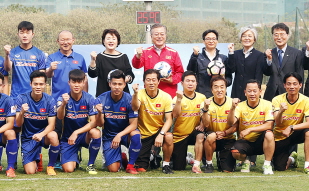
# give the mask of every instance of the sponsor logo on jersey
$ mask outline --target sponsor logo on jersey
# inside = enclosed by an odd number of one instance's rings
[[[220,119],[214,118],[213,117],[212,122],[217,123],[227,123],[227,119]]]
[[[195,107],[200,108],[200,104],[196,104],[198,105]]]
[[[156,107],[161,107],[161,104],[156,104]]]
[[[118,119],[126,119],[126,115],[114,115],[111,113],[105,113],[105,118]]]
[[[6,117],[0,117],[0,121],[6,121]]]
[[[0,112],[3,113],[4,111],[4,109],[2,108],[0,108]]]
[[[111,107],[109,106],[105,106],[104,105],[105,109],[109,109]]]
[[[302,110],[300,109],[296,109],[296,113],[302,113]]]
[[[44,108],[40,108],[40,112],[46,112],[46,109]]]
[[[31,59],[36,59],[36,56],[35,55],[31,55],[30,58]]]
[[[19,58],[21,56],[18,54],[14,56],[17,58]]]
[[[74,115],[74,113],[67,113],[66,117],[69,118],[73,119],[82,118],[87,118],[88,116],[88,114],[80,114]]]
[[[171,56],[166,56],[166,59],[171,59]]]
[[[260,115],[265,115],[265,112],[260,112]]]
[[[99,147],[92,146],[93,149],[95,150],[99,150],[101,148]]]
[[[249,122],[245,121],[241,122],[244,123],[242,124],[246,126],[255,125],[260,125],[264,124],[264,120],[262,121],[251,121]]]
[[[80,109],[86,109],[88,107],[84,106],[80,106]]]
[[[39,120],[46,120],[47,118],[47,116],[35,115],[29,114],[31,113],[26,113],[25,115],[24,113],[24,118],[32,119]]]
[[[120,107],[120,111],[126,111],[126,107]]]
[[[225,114],[229,114],[230,110],[226,110],[225,113]]]
[[[36,67],[37,65],[37,63],[26,63],[20,62],[16,62],[16,66],[29,66]]]
[[[77,60],[73,60],[72,63],[74,64],[78,64],[78,61]]]
[[[300,117],[294,116],[289,117],[285,116],[282,116],[282,119],[285,120],[293,120],[297,121],[301,118]]]
[[[163,112],[157,112],[151,111],[147,109],[145,109],[146,112],[152,115],[162,115],[165,113]]]
[[[183,113],[182,112],[181,117],[189,117],[200,116],[200,112],[195,112],[197,113]]]

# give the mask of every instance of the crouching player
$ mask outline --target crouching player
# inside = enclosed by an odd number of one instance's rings
[[[201,105],[206,98],[202,93],[195,92],[197,84],[196,76],[194,72],[190,71],[185,71],[182,76],[182,80],[183,92],[179,90],[175,93],[178,94],[174,97],[173,102],[174,106],[172,114],[174,119],[176,119],[173,131],[173,137],[174,147],[172,155],[173,167],[174,170],[185,170],[187,163],[186,159],[187,153],[188,145],[194,145],[195,157],[194,163],[192,168],[192,172],[197,173],[202,173],[200,166],[200,162],[202,159],[203,152],[204,132],[204,127],[201,121],[200,109]]]
[[[121,155],[121,144],[129,148],[129,161],[127,167],[125,167],[127,173],[138,174],[138,173],[134,167],[135,162],[138,156],[141,146],[141,137],[140,132],[136,130],[137,126],[137,119],[138,115],[134,113],[130,104],[132,99],[131,95],[123,91],[126,85],[125,78],[125,74],[120,70],[115,70],[110,73],[110,77],[108,80],[111,91],[106,92],[97,97],[97,108],[98,112],[97,119],[97,125],[102,127],[104,123],[102,142],[103,140],[103,150],[105,158],[105,163],[107,167],[110,172],[118,172],[120,167]]]
[[[203,110],[202,108],[203,113],[202,120],[203,118],[203,123],[206,128],[206,139],[204,143],[204,147],[206,158],[206,164],[205,173],[212,173],[214,169],[212,161],[213,152],[217,151],[217,163],[218,169],[224,172],[234,172],[236,160],[232,157],[231,149],[235,142],[235,137],[233,133],[236,131],[236,124],[232,126],[227,126],[227,116],[229,112],[232,105],[232,99],[226,96],[226,89],[227,83],[225,79],[221,76],[217,76],[212,78],[210,82],[212,93],[214,96],[206,100],[205,99]]]
[[[287,93],[284,93],[273,98],[272,102],[274,107],[274,113],[276,125],[274,129],[275,141],[275,151],[273,161],[274,165],[274,169],[279,171],[283,171],[287,169],[291,163],[294,163],[294,166],[298,167],[297,155],[295,152],[294,157],[289,157],[290,153],[289,148],[295,144],[304,143],[305,162],[304,171],[307,174],[309,174],[309,98],[298,92],[302,87],[302,77],[298,73],[292,72],[285,75],[283,79],[285,89]],[[303,122],[305,117],[306,122]]]
[[[16,102],[16,123],[18,127],[22,127],[21,142],[22,161],[26,174],[32,174],[36,173],[38,165],[37,164],[40,160],[40,153],[42,147],[49,148],[49,163],[47,169],[47,175],[56,175],[56,172],[54,170],[54,165],[58,156],[60,147],[56,132],[54,131],[56,116],[56,103],[54,99],[49,95],[43,92],[45,88],[46,84],[47,77],[45,73],[37,70],[30,74],[30,85],[33,91],[18,95]]]
[[[97,112],[95,108],[95,99],[89,94],[83,91],[85,84],[85,73],[81,70],[75,69],[69,72],[69,80],[70,92],[64,94],[58,98],[57,105],[57,117],[60,119],[64,119],[64,129],[63,134],[61,140],[61,161],[64,172],[72,172],[76,169],[76,164],[80,162],[78,159],[78,151],[82,146],[89,149],[89,158],[88,165],[86,169],[89,174],[97,174],[94,164],[96,158],[101,144],[101,134],[100,130],[96,128],[95,116]]]
[[[260,98],[261,92],[261,84],[256,80],[248,80],[246,87],[244,91],[247,98],[247,100],[242,102],[238,104],[239,100],[238,98],[233,99],[233,102],[229,113],[227,118],[227,122],[228,126],[231,126],[238,122],[238,127],[237,131],[238,135],[238,139],[232,148],[232,154],[235,159],[239,160],[244,162],[242,166],[241,172],[250,172],[250,162],[247,158],[247,156],[264,154],[265,158],[264,164],[263,166],[264,174],[273,174],[271,163],[275,147],[274,135],[273,134],[272,129],[274,121],[272,106],[271,102],[264,100]]]
[[[17,158],[17,150],[18,150],[16,137],[15,132],[13,129],[14,121],[16,112],[13,100],[8,96],[2,93],[0,93],[0,142],[0,146],[6,147],[7,161],[8,165],[6,171],[6,176],[11,177],[16,177],[14,167],[15,162],[16,164]],[[0,92],[2,92],[5,85],[4,82],[4,77],[0,72]]]

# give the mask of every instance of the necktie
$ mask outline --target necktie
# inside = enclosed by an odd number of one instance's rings
[[[278,50],[278,54],[279,68],[283,67],[282,66],[282,58],[283,60],[282,55],[283,51],[280,49]]]

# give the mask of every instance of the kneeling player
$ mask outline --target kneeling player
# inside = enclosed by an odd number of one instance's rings
[[[15,133],[13,129],[14,121],[16,112],[13,100],[8,96],[6,94],[0,93],[0,111],[1,115],[0,120],[0,146],[6,147],[7,161],[8,165],[6,171],[6,176],[11,177],[16,177],[14,167],[14,165],[17,160],[17,151],[18,149],[16,137]],[[2,92],[5,85],[4,82],[4,77],[0,72],[0,92]]]
[[[273,126],[274,120],[272,106],[271,102],[261,99],[260,100],[261,89],[261,85],[258,81],[254,80],[248,80],[246,87],[244,91],[248,101],[244,101],[238,104],[239,100],[238,97],[234,99],[227,119],[228,126],[231,126],[238,122],[238,127],[237,131],[238,135],[238,139],[232,148],[232,153],[234,158],[244,162],[242,166],[241,172],[250,172],[250,162],[247,158],[247,156],[264,154],[265,158],[264,164],[263,166],[264,174],[273,174],[271,163],[275,147],[275,144],[273,132],[271,130]]]
[[[69,80],[70,92],[64,94],[58,98],[57,105],[58,107],[57,112],[57,117],[60,119],[64,119],[64,131],[61,140],[61,161],[64,172],[73,172],[76,167],[76,163],[79,163],[78,156],[78,151],[82,146],[88,148],[89,148],[89,158],[88,165],[86,169],[90,174],[98,174],[94,166],[94,163],[101,145],[101,134],[100,130],[96,128],[95,116],[97,112],[95,108],[95,99],[89,94],[83,91],[85,84],[85,73],[81,70],[75,69],[69,72]]]
[[[298,73],[292,72],[285,75],[283,79],[285,89],[287,93],[284,93],[273,98],[272,102],[275,109],[274,113],[276,125],[274,129],[275,141],[275,149],[273,161],[275,170],[283,171],[286,170],[291,162],[298,164],[296,157],[289,159],[289,147],[300,143],[304,143],[305,162],[304,171],[307,174],[309,174],[309,152],[308,148],[309,140],[309,98],[298,92],[302,87],[302,77]],[[305,117],[306,122],[303,123]]]
[[[46,84],[47,77],[45,73],[37,70],[32,72],[30,76],[30,84],[33,91],[21,94],[17,97],[16,104],[17,108],[16,119],[16,123],[18,127],[22,127],[21,142],[21,147],[23,165],[25,170],[26,174],[34,174],[37,170],[37,163],[39,162],[41,149],[42,147],[49,148],[49,163],[47,169],[47,175],[56,175],[54,169],[54,165],[56,161],[59,151],[60,146],[58,141],[56,132],[54,131],[56,114],[56,103],[54,99],[49,95],[43,92],[45,88]]]
[[[195,92],[197,84],[196,76],[194,72],[190,71],[185,71],[182,76],[182,80],[183,92],[179,90],[175,93],[178,95],[174,97],[173,102],[174,106],[172,115],[176,119],[173,131],[173,137],[174,147],[172,155],[173,167],[174,170],[185,170],[187,163],[186,159],[187,153],[188,145],[195,145],[194,149],[195,151],[195,157],[194,164],[192,168],[192,172],[197,173],[202,173],[200,167],[200,162],[202,159],[203,152],[204,132],[204,126],[200,123],[201,119],[200,110],[200,106],[206,98],[202,93]]]
[[[206,139],[204,143],[204,147],[206,158],[206,164],[205,173],[212,173],[214,169],[212,162],[213,152],[218,151],[217,159],[218,169],[226,172],[230,172],[234,171],[235,167],[236,160],[234,159],[230,150],[233,146],[235,142],[235,137],[233,134],[236,130],[236,124],[232,126],[227,126],[227,116],[229,112],[232,105],[232,99],[226,96],[226,87],[227,83],[225,79],[221,76],[217,76],[211,79],[210,83],[213,95],[213,97],[205,100],[203,111],[203,123],[206,128]]]
[[[129,148],[129,161],[127,167],[125,167],[127,173],[138,174],[138,173],[134,167],[134,164],[138,156],[141,146],[141,137],[140,132],[136,130],[137,126],[137,119],[138,115],[134,113],[130,103],[132,99],[131,95],[123,91],[126,85],[125,80],[125,74],[120,70],[114,70],[110,75],[110,79],[108,79],[111,90],[100,95],[97,99],[97,108],[98,110],[97,125],[102,127],[104,123],[102,142],[103,140],[103,150],[105,158],[105,163],[107,167],[110,172],[116,172],[120,169],[121,153],[121,149],[120,145],[124,145]]]

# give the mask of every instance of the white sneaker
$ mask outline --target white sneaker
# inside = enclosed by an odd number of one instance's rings
[[[250,162],[243,162],[242,166],[241,167],[241,172],[246,172],[246,173],[250,172]]]
[[[272,168],[272,166],[270,165],[263,165],[263,171],[264,169],[263,174],[274,174]]]

